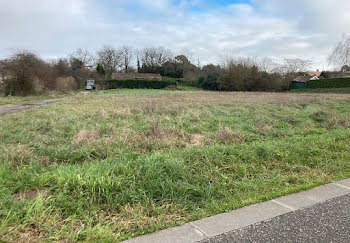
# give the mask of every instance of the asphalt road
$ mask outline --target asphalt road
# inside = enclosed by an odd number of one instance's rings
[[[200,243],[221,243],[244,242],[318,242],[350,242],[350,194],[330,200],[324,203],[318,204],[308,208],[291,212],[263,222],[217,236],[206,240],[200,241]]]

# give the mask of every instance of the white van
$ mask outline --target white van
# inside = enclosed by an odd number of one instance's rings
[[[96,86],[95,88],[95,81],[93,80],[87,80],[86,88],[84,89],[89,90],[95,90]]]

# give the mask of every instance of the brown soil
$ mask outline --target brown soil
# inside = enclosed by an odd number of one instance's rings
[[[28,228],[23,231],[25,232],[20,232],[16,238],[13,242],[24,243],[32,243],[45,242],[45,234],[35,229]],[[10,242],[12,242],[11,240]]]
[[[28,201],[36,199],[39,194],[43,194],[47,192],[47,188],[43,188],[39,189],[34,189],[24,192],[20,192],[13,195],[13,198],[17,200],[24,200]]]

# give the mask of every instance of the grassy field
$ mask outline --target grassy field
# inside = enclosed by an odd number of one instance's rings
[[[6,241],[104,241],[108,242],[120,241],[201,218],[344,178],[350,177],[350,94],[251,93],[223,93],[198,91],[120,90],[77,95],[54,105],[24,113],[8,115],[0,118],[0,239]]]

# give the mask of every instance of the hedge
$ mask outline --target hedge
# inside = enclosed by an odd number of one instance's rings
[[[200,87],[199,82],[198,80],[183,80],[185,81],[180,81],[179,84],[187,86],[198,87]]]
[[[350,78],[330,78],[328,79],[312,80],[307,82],[307,88],[341,88],[350,87]]]
[[[107,80],[107,85],[109,89],[125,88],[132,89],[162,89],[169,86],[177,86],[177,82],[175,81],[169,81],[149,80]]]
[[[179,84],[178,85],[190,86],[195,87],[200,87],[199,82],[199,80],[197,79],[193,79],[177,78],[167,77],[163,77],[163,80],[168,81],[175,81]]]

